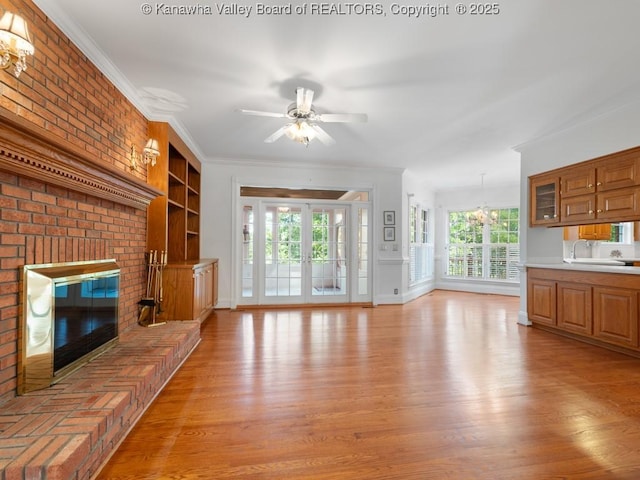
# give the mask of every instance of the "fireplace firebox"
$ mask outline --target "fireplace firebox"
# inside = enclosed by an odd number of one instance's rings
[[[57,264],[25,265],[23,273],[23,313],[19,331],[20,341],[18,373],[18,395],[48,387],[61,379],[110,347],[118,340],[118,310],[120,269],[114,259],[84,262],[73,262]]]

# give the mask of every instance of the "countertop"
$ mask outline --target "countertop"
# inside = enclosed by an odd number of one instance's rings
[[[525,267],[530,268],[535,268],[556,269],[576,271],[595,272],[606,273],[627,274],[640,275],[640,267],[628,266],[595,265],[591,264],[572,264],[561,262],[551,262],[549,263],[525,263]],[[629,260],[625,258],[624,261]]]

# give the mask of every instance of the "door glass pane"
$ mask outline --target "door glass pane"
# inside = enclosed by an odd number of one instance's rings
[[[368,240],[369,236],[368,215],[368,208],[358,208],[358,237],[357,241],[358,263],[358,295],[368,295],[368,266],[369,244]]]
[[[302,260],[301,227],[301,211],[299,207],[267,207],[265,211],[265,275],[264,296],[300,296],[302,292],[301,264]]]
[[[254,219],[252,206],[243,206],[242,223],[243,227],[242,234],[242,297],[253,297],[254,258],[253,252],[254,244],[253,246]]]
[[[317,207],[312,209],[311,256],[311,287],[313,296],[342,295],[346,294],[346,277],[347,273],[345,235],[346,217],[344,208],[329,208]]]

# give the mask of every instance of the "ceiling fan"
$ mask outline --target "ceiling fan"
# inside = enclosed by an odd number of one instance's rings
[[[273,143],[284,135],[293,140],[307,146],[315,137],[325,145],[331,145],[336,142],[327,132],[318,125],[319,122],[330,123],[361,122],[366,122],[368,118],[366,114],[317,114],[312,105],[314,90],[298,87],[296,91],[296,102],[290,104],[285,113],[279,113],[240,109],[240,113],[249,115],[280,118],[286,118],[290,121],[264,140],[267,143]]]

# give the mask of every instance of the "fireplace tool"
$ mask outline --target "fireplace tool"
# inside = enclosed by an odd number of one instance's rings
[[[156,316],[162,312],[163,291],[162,282],[162,272],[167,263],[167,252],[163,251],[159,253],[155,250],[151,250],[146,254],[147,260],[147,277],[146,296],[141,299],[138,303],[141,307],[138,323],[142,326],[149,327],[157,326],[165,324],[167,322],[156,322]]]

